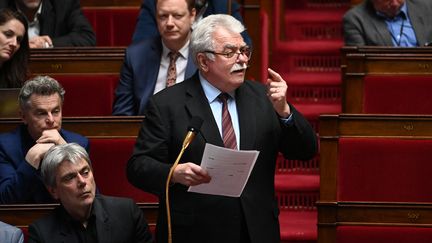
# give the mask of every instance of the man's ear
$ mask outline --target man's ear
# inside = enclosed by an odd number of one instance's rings
[[[207,72],[208,70],[208,61],[209,61],[208,59],[204,53],[199,53],[197,54],[197,58],[198,68],[203,72]]]
[[[54,199],[58,200],[59,199],[56,188],[55,187],[47,186],[47,189],[48,191]]]
[[[25,112],[20,108],[19,111],[19,115],[24,124],[27,125],[26,116]]]

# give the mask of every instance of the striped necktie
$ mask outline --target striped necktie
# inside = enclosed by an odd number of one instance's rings
[[[223,102],[222,103],[222,129],[223,139],[224,145],[226,148],[237,149],[236,135],[235,134],[232,123],[230,114],[228,110],[227,102],[230,97],[227,93],[221,93],[218,97],[219,101]]]

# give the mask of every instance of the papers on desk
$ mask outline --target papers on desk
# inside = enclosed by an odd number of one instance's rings
[[[213,145],[207,143],[204,152],[201,164],[201,167],[207,170],[212,179],[209,183],[189,187],[188,191],[206,194],[218,195],[234,197],[239,197],[241,194],[246,184],[260,151],[242,151],[229,149]]]

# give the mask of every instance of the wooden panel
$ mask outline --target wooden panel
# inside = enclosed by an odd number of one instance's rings
[[[123,47],[76,47],[72,48],[35,49],[31,49],[30,64],[30,70],[32,74],[37,75],[68,74],[112,74],[119,75],[121,67],[123,63],[125,48]]]
[[[49,213],[54,209],[57,204],[17,204],[15,205],[0,205],[0,218],[3,222],[20,227],[25,227],[27,226],[37,219]],[[157,217],[158,209],[158,203],[138,203],[138,206],[143,210],[145,217],[147,221],[150,226],[155,226]]]
[[[141,116],[128,116],[124,117],[120,116],[106,116],[104,117],[63,117],[62,122],[62,128],[78,133],[89,138],[134,138],[137,136],[143,117]],[[4,118],[0,120],[0,133],[7,132],[12,130],[22,123],[20,119],[16,118]]]
[[[351,202],[339,201],[337,195],[339,184],[338,178],[339,152],[338,140],[342,138],[378,138],[420,140],[432,140],[432,115],[382,115],[360,114],[342,114],[338,115],[321,115],[320,120],[321,168],[320,177],[320,199],[317,204],[318,210],[318,243],[336,243],[336,227],[342,225],[393,226],[416,227],[432,227],[432,203],[402,202],[383,202],[355,201]]]
[[[81,0],[81,6],[83,7],[102,6],[106,7],[113,6],[140,6],[142,1],[143,0]]]

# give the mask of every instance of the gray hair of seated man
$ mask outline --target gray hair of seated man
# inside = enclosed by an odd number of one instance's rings
[[[60,164],[64,162],[68,162],[74,164],[83,159],[88,163],[91,169],[91,164],[89,156],[87,152],[83,147],[76,143],[67,143],[69,144],[64,144],[51,147],[46,153],[43,159],[41,166],[41,172],[42,178],[46,186],[55,187],[56,185],[56,171]]]
[[[31,103],[30,102],[30,98],[32,94],[47,96],[58,93],[61,99],[63,105],[65,91],[59,82],[51,77],[47,76],[35,76],[35,77],[26,81],[22,87],[19,94],[19,104],[21,109],[24,110],[30,108]]]
[[[198,64],[196,57],[198,53],[202,53],[206,51],[214,51],[214,38],[213,33],[219,28],[223,28],[233,33],[239,33],[239,34],[245,30],[245,28],[242,23],[230,15],[222,14],[213,14],[215,15],[210,15],[204,18],[198,22],[191,34],[190,47],[189,47],[194,61],[197,66]],[[209,58],[213,60],[214,59],[214,55],[210,53],[205,53]]]

